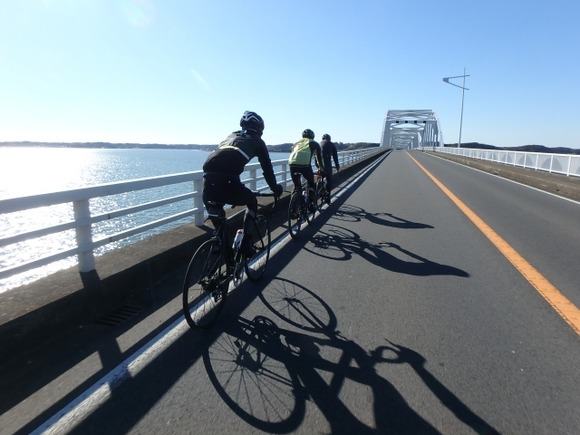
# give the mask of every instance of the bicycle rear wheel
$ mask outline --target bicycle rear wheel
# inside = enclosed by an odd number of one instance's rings
[[[262,215],[258,215],[254,221],[254,225],[249,235],[251,238],[251,242],[256,252],[252,257],[246,258],[244,264],[247,277],[253,281],[259,280],[264,274],[269,259],[270,251],[271,235],[269,225],[267,219]]]
[[[290,234],[292,238],[296,238],[301,228],[302,223],[304,218],[302,210],[303,204],[303,200],[302,196],[299,191],[294,190],[291,195],[288,211],[288,229]]]
[[[203,243],[196,251],[188,265],[183,286],[183,314],[191,328],[204,330],[210,328],[223,309],[228,294],[229,282],[225,260],[221,252],[220,242],[214,238]]]
[[[306,219],[309,225],[310,224],[314,221],[314,220],[318,205],[317,202],[317,196],[315,192],[312,193],[312,197],[311,199],[312,203],[309,202],[306,209]]]

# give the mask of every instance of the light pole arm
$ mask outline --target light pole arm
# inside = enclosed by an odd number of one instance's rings
[[[466,75],[464,76],[447,77],[443,78],[443,80],[444,82],[450,84],[450,85],[458,87],[465,90],[469,90],[469,89],[451,82],[448,80],[455,78],[463,78],[468,77],[471,75]]]
[[[457,143],[458,149],[461,145],[462,128],[463,118],[463,114],[464,98],[465,90],[470,90],[465,87],[465,79],[470,76],[465,73],[465,67],[464,69],[464,74],[459,76],[447,77],[443,78],[443,81],[446,83],[459,88],[462,89],[461,111],[459,131],[458,145]],[[454,79],[457,78],[463,78],[463,86],[450,82],[450,79]]]

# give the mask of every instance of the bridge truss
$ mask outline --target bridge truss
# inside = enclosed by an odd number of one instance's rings
[[[438,147],[444,144],[439,121],[435,113],[431,110],[389,110],[385,118],[384,123],[381,141],[381,147],[386,147],[396,149],[407,149],[425,147]]]

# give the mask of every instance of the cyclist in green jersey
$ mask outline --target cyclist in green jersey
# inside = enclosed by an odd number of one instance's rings
[[[314,140],[315,134],[311,129],[306,129],[302,134],[302,139],[295,143],[293,147],[288,161],[290,168],[291,175],[295,190],[302,190],[300,173],[306,179],[309,187],[308,192],[310,207],[315,207],[313,199],[314,199],[315,186],[314,175],[311,164],[312,158],[314,155],[316,167],[323,172],[324,168],[320,144]]]

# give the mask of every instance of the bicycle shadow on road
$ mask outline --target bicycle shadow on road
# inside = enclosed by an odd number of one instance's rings
[[[391,213],[381,212],[372,213],[367,211],[360,207],[344,203],[336,211],[332,216],[334,220],[355,222],[359,221],[366,220],[374,224],[393,228],[408,229],[431,229],[435,227],[430,225],[418,222],[414,222],[395,215]]]
[[[390,271],[403,274],[421,276],[450,275],[469,278],[470,274],[461,269],[432,261],[404,248],[396,243],[388,242],[371,243],[365,240],[353,231],[339,225],[326,223],[312,238],[310,244],[305,245],[304,249],[316,255],[331,259],[342,261],[350,260],[355,254],[377,266]],[[409,261],[404,260],[395,255],[397,252],[409,258]]]
[[[387,341],[388,345],[380,344],[368,352],[355,341],[345,337],[336,329],[337,319],[327,303],[314,293],[294,282],[276,277],[259,297],[279,320],[290,325],[284,329],[267,316],[259,315],[250,320],[239,315],[237,320],[226,325],[222,334],[209,347],[204,357],[204,363],[212,384],[225,403],[244,421],[257,429],[272,433],[287,433],[299,429],[308,430],[310,415],[320,413],[325,419],[328,427],[317,426],[316,430],[337,434],[392,433],[439,433],[439,431],[410,406],[394,385],[378,373],[376,366],[380,364],[409,364],[417,373],[431,393],[461,421],[478,433],[498,433],[425,368],[426,359],[416,351]],[[352,394],[340,394],[345,388]]]

